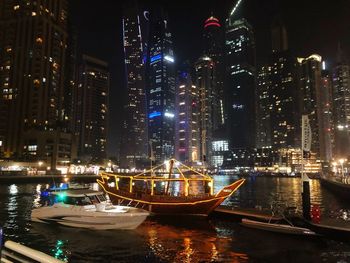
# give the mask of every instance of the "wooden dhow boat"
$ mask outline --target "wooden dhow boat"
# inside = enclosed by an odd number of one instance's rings
[[[156,214],[207,215],[223,202],[226,198],[230,196],[244,183],[245,179],[240,179],[229,185],[222,188],[218,193],[214,194],[214,189],[213,180],[210,176],[200,172],[173,159],[142,173],[134,175],[118,175],[110,173],[101,173],[101,179],[96,180],[106,193],[108,193],[111,200],[114,204],[131,206],[144,209]]]

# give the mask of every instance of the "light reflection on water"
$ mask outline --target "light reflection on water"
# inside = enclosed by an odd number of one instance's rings
[[[3,225],[7,238],[17,241],[55,256],[60,259],[72,262],[103,262],[107,258],[112,262],[228,262],[246,262],[259,258],[261,254],[272,257],[294,246],[296,251],[302,255],[301,260],[311,262],[308,255],[302,253],[306,248],[316,255],[318,260],[342,259],[343,255],[339,256],[339,251],[350,251],[350,247],[337,243],[332,243],[332,250],[321,248],[316,244],[305,241],[300,243],[292,240],[254,231],[250,231],[242,228],[236,223],[217,220],[172,218],[168,219],[150,218],[134,231],[94,231],[75,229],[42,224],[33,224],[29,221],[32,207],[38,206],[40,202],[40,192],[45,186],[31,184],[23,185],[0,185],[0,225]],[[236,193],[226,200],[224,204],[233,207],[254,207],[258,205],[264,207],[269,207],[272,202],[277,200],[301,207],[301,184],[299,178],[279,178],[253,177],[247,179],[245,183]],[[322,188],[318,180],[310,180],[312,203],[320,205],[323,211],[322,217],[338,216],[343,210],[350,210],[350,205],[339,200]],[[218,192],[222,187],[235,181],[239,177],[224,175],[215,177],[214,192]],[[257,236],[267,242],[256,244]],[[180,185],[176,186],[172,190],[179,191]],[[93,184],[94,189],[99,186]]]

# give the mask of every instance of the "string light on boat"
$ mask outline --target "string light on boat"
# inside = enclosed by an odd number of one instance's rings
[[[107,184],[109,185],[107,186],[111,187],[115,187],[115,183],[113,182]]]

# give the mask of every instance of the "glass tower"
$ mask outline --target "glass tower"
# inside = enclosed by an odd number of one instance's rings
[[[255,43],[253,31],[251,25],[244,19],[234,20],[231,15],[226,22],[226,39],[225,44],[226,66],[226,88],[225,92],[227,116],[228,118],[227,124],[230,143],[231,148],[251,148],[255,147],[255,86],[256,82],[255,53]]]
[[[147,49],[148,19],[148,12],[140,12],[136,1],[131,1],[128,6],[126,3],[124,7],[123,24],[123,39],[125,62],[126,94],[127,92],[126,102],[124,106],[122,128],[122,135],[120,151],[120,158],[121,166],[133,168],[139,166],[141,161],[147,158],[147,130],[146,107],[146,85],[145,74]]]
[[[151,21],[149,47],[148,72],[147,104],[148,124],[148,134],[151,145],[151,155],[157,164],[170,158],[174,157],[175,115],[175,62],[172,39],[172,36],[169,30],[168,22],[164,14],[151,13]]]

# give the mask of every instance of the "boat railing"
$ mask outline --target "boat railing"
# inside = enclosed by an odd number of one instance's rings
[[[4,263],[17,262],[23,262],[30,263],[34,262],[53,263],[64,263],[64,261],[59,260],[44,253],[34,249],[25,246],[16,242],[12,241],[5,241],[4,246],[1,251],[0,262]]]
[[[182,191],[185,196],[189,196],[190,194],[191,183],[198,182],[202,182],[204,188],[206,192],[209,192],[212,196],[214,193],[214,189],[213,185],[214,181],[209,175],[199,172],[179,162],[174,159],[171,159],[166,169],[167,173],[162,176],[156,175],[156,170],[161,168],[168,163],[165,163],[157,166],[147,171],[134,175],[120,175],[104,172],[100,174],[104,182],[106,182],[111,185],[110,187],[114,186],[118,192],[125,189],[132,193],[136,191],[137,186],[136,184],[141,182],[146,183],[151,195],[156,195],[156,187],[157,183],[161,182],[165,188],[165,195],[169,194],[168,193],[169,187],[171,183],[179,182],[184,184]],[[181,168],[185,169],[187,172],[183,172]],[[174,176],[177,172],[178,177],[174,177]],[[102,181],[97,181],[102,184]]]

